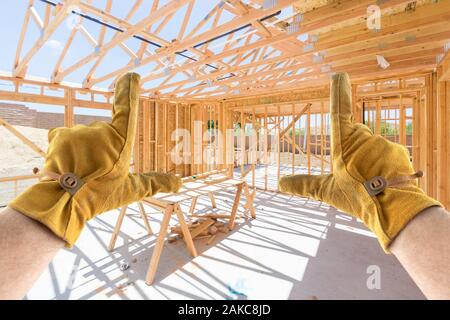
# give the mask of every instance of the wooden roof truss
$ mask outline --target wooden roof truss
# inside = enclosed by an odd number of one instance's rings
[[[356,80],[390,76],[395,74],[430,71],[435,67],[449,46],[450,36],[450,0],[433,1],[429,0],[415,1],[395,0],[378,2],[382,14],[380,31],[370,30],[366,22],[368,6],[377,2],[371,0],[314,1],[296,0],[220,0],[192,29],[187,28],[193,18],[193,8],[205,0],[180,0],[166,1],[152,0],[150,11],[141,19],[136,19],[136,14],[143,9],[144,0],[130,1],[130,8],[123,19],[110,13],[115,0],[106,0],[103,8],[94,7],[90,1],[70,0],[58,2],[39,0],[29,0],[11,73],[12,78],[28,78],[27,67],[42,47],[69,17],[77,16],[77,27],[72,29],[48,79],[49,83],[63,83],[67,77],[85,66],[89,67],[80,86],[89,89],[110,82],[104,90],[112,91],[115,77],[125,72],[149,66],[150,70],[142,74],[142,94],[150,97],[205,98],[222,99],[281,90],[319,86],[327,83],[329,75],[334,72],[346,71]],[[63,68],[63,62],[70,50],[74,50],[73,39],[77,34],[85,38],[91,46],[91,52]],[[120,48],[129,58],[123,66],[111,66],[109,73],[101,74],[97,70],[113,48]],[[39,28],[41,36],[27,52],[23,52],[23,43],[29,28]],[[177,19],[176,39],[165,39],[161,32],[173,19]],[[389,67],[384,69],[377,62],[376,55],[381,55],[389,62]],[[131,48],[127,43],[131,38],[141,42],[137,48]],[[101,25],[99,32],[90,31],[91,21]],[[44,16],[39,15],[36,5],[45,5]],[[112,30],[114,34],[109,40],[105,35]],[[221,18],[226,14],[230,18],[223,22]]]

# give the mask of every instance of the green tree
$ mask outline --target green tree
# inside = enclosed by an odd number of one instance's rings
[[[207,123],[207,128],[208,130],[212,129],[216,129],[214,128],[218,127],[218,121],[214,122],[214,120],[208,120]]]
[[[413,133],[412,123],[410,122],[406,124],[406,135],[412,135]]]
[[[295,136],[297,137],[305,134],[305,130],[304,129],[300,129],[296,128],[295,131]],[[292,127],[289,131],[289,137],[292,137],[293,135],[293,131]]]

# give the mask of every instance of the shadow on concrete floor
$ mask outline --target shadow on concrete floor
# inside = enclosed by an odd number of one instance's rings
[[[371,233],[358,221],[322,203],[301,198],[269,192],[259,192],[255,202],[257,220],[241,220],[232,232],[218,236],[212,245],[207,245],[205,239],[195,241],[199,256],[194,259],[189,255],[183,242],[178,241],[172,245],[166,242],[153,286],[147,286],[144,281],[155,242],[155,235],[147,236],[136,207],[130,207],[114,252],[108,253],[107,247],[118,212],[103,215],[90,222],[73,251],[63,250],[51,264],[47,271],[29,293],[27,298],[54,299],[423,299],[424,297],[395,258],[384,253]],[[234,194],[224,192],[216,196],[219,211],[229,210]],[[368,289],[367,282],[372,273],[367,271],[373,272],[374,268],[380,272],[380,289]],[[161,214],[149,214],[150,222],[154,231],[158,231]],[[200,212],[211,212],[208,199],[199,199],[198,205]],[[130,268],[121,272],[120,265],[126,261]]]

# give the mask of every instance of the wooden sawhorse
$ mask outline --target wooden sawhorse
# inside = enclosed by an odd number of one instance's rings
[[[172,194],[165,194],[161,193],[154,196],[143,199],[142,202],[138,202],[140,213],[146,227],[148,234],[153,234],[144,209],[143,203],[147,204],[163,212],[163,217],[159,234],[158,235],[146,276],[146,282],[149,286],[153,283],[161,255],[163,250],[166,234],[167,234],[170,220],[173,214],[176,214],[187,248],[192,257],[196,257],[197,253],[192,236],[180,206],[181,203],[190,199],[191,203],[189,214],[193,215],[198,197],[206,195],[210,197],[212,207],[217,207],[214,197],[214,193],[220,191],[233,187],[236,188],[236,191],[231,211],[229,216],[228,227],[231,231],[234,228],[238,207],[243,192],[247,200],[244,208],[250,212],[252,218],[256,218],[253,203],[256,191],[250,193],[248,184],[242,180],[224,177],[221,179],[212,180],[204,179],[187,180],[179,192]],[[126,212],[127,206],[123,206],[121,210],[113,233],[108,248],[111,252],[113,250]]]

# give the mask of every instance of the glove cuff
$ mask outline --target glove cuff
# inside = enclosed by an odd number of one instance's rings
[[[388,188],[381,194],[377,196],[379,206],[378,223],[374,223],[371,229],[376,235],[382,247],[386,253],[390,253],[389,247],[398,235],[407,225],[416,216],[426,209],[433,206],[442,206],[442,204],[436,200],[426,195],[419,187],[413,186],[409,186],[404,188]]]
[[[30,187],[8,204],[8,206],[28,217],[43,224],[57,236],[66,242],[66,247],[71,248],[78,238],[86,222],[86,218],[82,214],[78,214],[79,210],[73,197],[61,187],[59,183],[55,181],[41,181]]]

